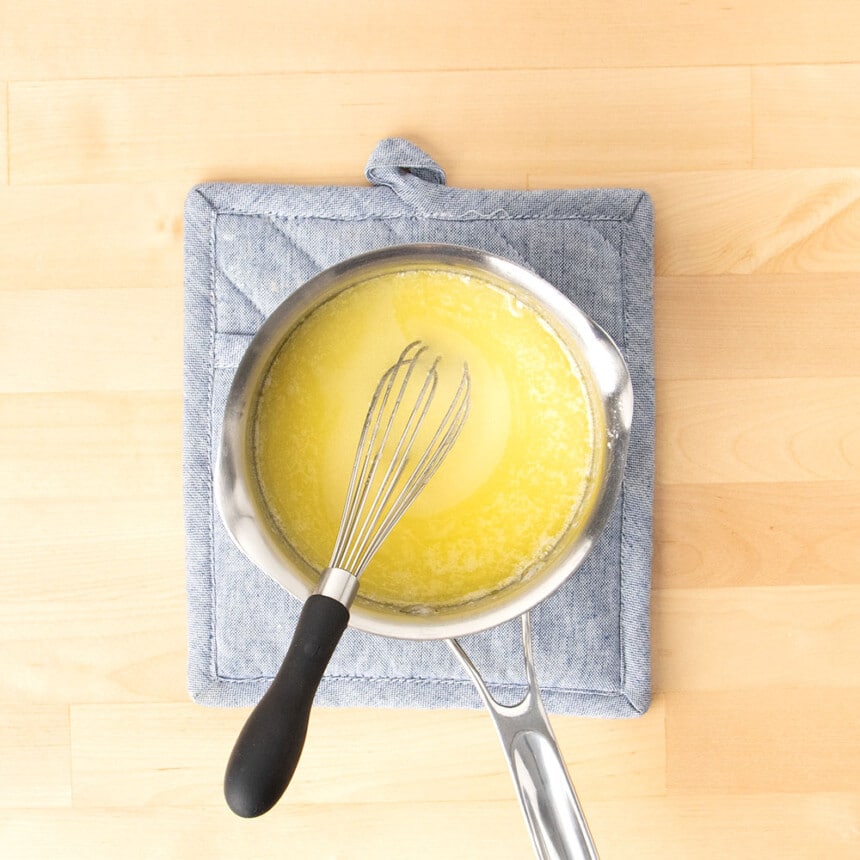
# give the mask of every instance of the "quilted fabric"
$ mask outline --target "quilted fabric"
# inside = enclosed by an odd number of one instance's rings
[[[284,656],[300,607],[298,602],[247,561],[228,536],[213,505],[212,474],[224,404],[238,360],[262,322],[286,296],[319,271],[357,253],[398,243],[447,242],[481,248],[522,264],[552,283],[605,329],[624,352],[631,369],[635,400],[633,429],[623,492],[604,534],[584,564],[557,593],[533,610],[535,660],[548,710],[613,718],[643,713],[650,701],[649,611],[654,414],[652,340],[652,209],[648,195],[636,190],[480,191],[447,187],[443,170],[422,151],[405,140],[388,139],[379,143],[366,168],[371,187],[330,187],[212,184],[196,186],[187,197],[185,220],[184,476],[189,634],[188,685],[193,699],[209,706],[251,705],[262,695]],[[317,694],[317,704],[400,707],[480,707],[479,697],[443,642],[406,642],[347,630]],[[500,700],[513,702],[526,691],[516,621],[468,638],[465,645]]]

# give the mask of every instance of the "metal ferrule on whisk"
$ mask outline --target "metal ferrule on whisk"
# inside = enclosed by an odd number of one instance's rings
[[[323,570],[314,593],[326,596],[338,601],[345,607],[349,609],[354,599],[358,589],[359,583],[358,577],[341,568],[333,567],[328,567]]]

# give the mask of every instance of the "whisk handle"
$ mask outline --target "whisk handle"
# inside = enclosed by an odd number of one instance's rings
[[[243,817],[256,817],[266,812],[279,800],[293,776],[305,741],[310,711],[318,685],[349,620],[349,611],[340,601],[321,594],[314,594],[308,598],[303,608],[290,646],[282,664],[270,687],[249,716],[236,742],[227,766],[224,783],[225,798],[232,811]]]

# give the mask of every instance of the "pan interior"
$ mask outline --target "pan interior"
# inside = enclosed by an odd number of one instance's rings
[[[295,480],[286,482],[292,491],[274,500],[259,456],[267,395],[279,370],[286,370],[285,379],[314,375],[313,363],[301,362],[294,354],[292,367],[281,366],[292,347],[306,337],[314,346],[307,355],[314,356],[319,372],[310,388],[312,400],[305,404],[311,408],[331,381],[332,369],[320,363],[320,338],[330,338],[347,316],[355,316],[360,294],[380,293],[387,282],[408,272],[414,281],[429,278],[478,282],[497,296],[516,314],[533,318],[565,357],[580,386],[591,442],[586,478],[579,493],[565,496],[558,486],[559,475],[550,476],[544,495],[555,494],[557,521],[561,526],[552,535],[543,535],[543,545],[502,570],[488,587],[483,580],[478,588],[467,585],[456,592],[423,594],[420,588],[404,594],[397,581],[403,577],[403,558],[409,547],[426,543],[426,531],[422,536],[420,519],[428,517],[427,504],[433,504],[432,485],[423,512],[418,501],[411,530],[406,515],[403,544],[382,552],[374,569],[368,569],[352,611],[355,625],[394,635],[426,635],[429,629],[441,635],[453,625],[489,626],[511,615],[537,592],[560,584],[559,569],[575,567],[591,542],[587,530],[602,491],[606,451],[606,421],[601,392],[582,343],[583,329],[567,326],[534,292],[493,271],[459,260],[455,264],[437,258],[394,261],[394,265],[370,267],[329,283],[312,302],[281,331],[264,373],[260,375],[253,419],[247,427],[256,497],[266,512],[266,526],[293,570],[310,590],[327,559],[291,530],[283,515],[307,500],[307,486],[295,487]],[[467,437],[445,466],[452,477],[446,484],[438,484],[438,495],[450,492],[457,475],[462,476],[474,452],[492,448],[489,442],[480,446],[488,431],[487,417],[477,419],[471,443]],[[385,350],[377,329],[378,356],[374,373],[360,367],[358,373],[371,388],[391,357]],[[335,457],[323,455],[319,463],[334,463],[334,470],[345,484],[350,469],[345,459],[355,449],[352,441]],[[326,529],[336,528],[340,501],[335,491],[327,501],[316,500],[320,511],[327,503]],[[476,308],[456,308],[462,324],[460,334],[476,331]],[[287,413],[298,416],[309,414],[297,399],[282,403]],[[318,439],[333,410],[325,408],[311,436]],[[369,399],[369,392],[357,392],[355,400],[364,410]],[[445,528],[434,528],[444,552]],[[292,452],[296,460],[306,459],[307,449]],[[529,457],[523,457],[517,468],[528,468]],[[537,389],[535,371],[531,368],[531,385]],[[451,295],[443,290],[441,298],[451,301]],[[457,514],[448,518],[456,525]],[[331,326],[319,325],[327,318]],[[521,501],[528,503],[528,490]],[[417,576],[427,578],[425,570]],[[333,488],[338,482],[328,479]],[[454,456],[461,452],[460,463]],[[293,581],[288,587],[297,590]]]

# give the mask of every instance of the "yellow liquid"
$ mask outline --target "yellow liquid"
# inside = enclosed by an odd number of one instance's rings
[[[491,592],[527,574],[547,554],[585,505],[594,469],[595,423],[580,370],[547,322],[510,294],[478,278],[448,272],[419,270],[381,276],[344,291],[311,313],[288,337],[271,366],[259,400],[255,428],[256,469],[263,496],[287,542],[318,571],[328,564],[337,533],[359,436],[376,384],[410,341],[421,340],[442,357],[439,389],[433,401],[437,423],[450,400],[466,361],[471,375],[471,408],[466,424],[451,453],[380,549],[361,578],[360,594],[368,600],[414,608],[455,604]]]

